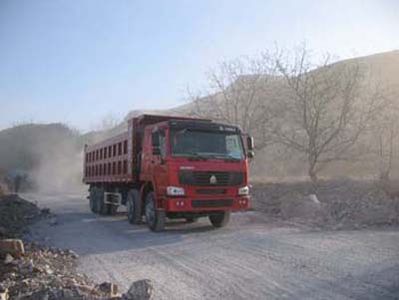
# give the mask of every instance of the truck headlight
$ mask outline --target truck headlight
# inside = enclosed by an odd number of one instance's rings
[[[166,191],[168,196],[183,196],[185,195],[185,191],[184,188],[172,186],[168,186]]]
[[[245,186],[238,189],[238,195],[245,196],[245,195],[249,195],[249,187],[247,186]]]

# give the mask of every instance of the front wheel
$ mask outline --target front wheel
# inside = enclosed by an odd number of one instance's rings
[[[145,204],[145,212],[146,220],[147,224],[150,229],[151,230],[157,232],[164,230],[166,217],[164,211],[160,211],[156,209],[155,198],[154,192],[151,192],[147,194]]]
[[[230,212],[225,211],[227,212],[222,212],[215,214],[210,215],[209,218],[211,223],[214,227],[219,228],[226,226],[228,224],[230,217]]]
[[[141,214],[141,205],[140,196],[138,191],[133,189],[128,192],[126,205],[127,207],[127,212],[128,220],[130,224],[140,224],[142,219]]]

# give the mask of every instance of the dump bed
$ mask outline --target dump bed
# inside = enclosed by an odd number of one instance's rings
[[[123,133],[93,145],[85,147],[84,170],[84,182],[88,183],[95,182],[125,182],[132,181],[133,177],[131,164],[132,162],[131,151],[129,151],[129,145],[131,149],[132,140],[127,131]]]
[[[148,125],[154,124],[170,120],[185,120],[210,121],[203,119],[169,116],[147,115],[144,115],[128,120],[128,131],[92,145],[86,145],[84,151],[84,176],[83,181],[86,183],[93,183],[134,182],[139,180],[138,170],[140,169],[138,165],[140,159],[144,129]]]

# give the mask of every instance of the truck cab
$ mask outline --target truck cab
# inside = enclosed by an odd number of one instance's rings
[[[152,182],[154,200],[146,201],[144,208],[146,219],[157,223],[157,218],[184,218],[191,223],[201,216],[208,216],[215,227],[220,227],[226,225],[230,216],[230,212],[249,209],[250,203],[248,180],[248,156],[253,146],[245,147],[242,133],[239,127],[204,121],[182,120],[171,120],[148,126],[145,130],[143,142],[143,150],[141,154],[141,165],[140,180],[144,182]]]

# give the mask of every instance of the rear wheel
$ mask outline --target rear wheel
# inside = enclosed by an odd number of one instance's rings
[[[230,217],[230,212],[221,212],[219,213],[210,215],[209,217],[210,221],[214,227],[218,228],[226,226],[228,224]]]
[[[108,214],[108,209],[107,204],[104,203],[104,201],[105,193],[104,188],[98,188],[96,194],[96,199],[98,211],[99,214],[104,215]]]
[[[89,201],[89,206],[91,211],[96,214],[98,211],[96,199],[96,188],[94,187],[92,188],[90,188]]]
[[[146,221],[149,228],[153,231],[158,232],[164,230],[166,217],[164,211],[160,211],[156,209],[154,192],[151,192],[147,194],[145,204],[145,211]]]
[[[126,204],[127,208],[127,212],[128,220],[130,224],[140,224],[142,220],[141,211],[141,205],[140,196],[138,191],[133,189],[128,192]]]

